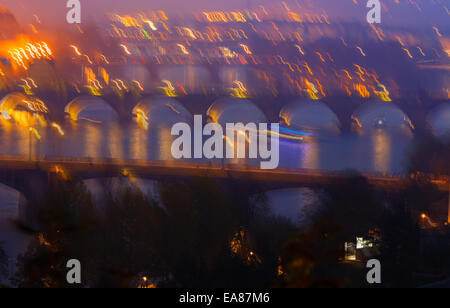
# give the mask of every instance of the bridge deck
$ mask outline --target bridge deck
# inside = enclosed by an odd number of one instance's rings
[[[297,169],[282,168],[271,170],[263,170],[257,167],[244,165],[225,165],[206,163],[179,161],[155,161],[120,159],[67,158],[52,157],[30,160],[26,157],[10,156],[0,156],[0,169],[33,170],[40,170],[54,173],[57,167],[70,173],[76,174],[83,173],[96,174],[100,176],[107,175],[119,174],[126,170],[137,176],[203,176],[222,179],[231,178],[254,181],[296,184],[331,184],[346,175],[342,172],[323,170]],[[383,188],[397,188],[405,187],[410,182],[406,176],[395,176],[372,174],[361,174],[367,178],[370,184]],[[450,184],[448,180],[430,181],[443,191],[449,191]]]

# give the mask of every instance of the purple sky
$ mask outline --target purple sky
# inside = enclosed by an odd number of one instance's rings
[[[169,12],[186,12],[203,9],[245,8],[249,0],[81,0],[84,21],[93,17],[101,17],[104,13],[114,11],[130,13],[151,9],[163,9]],[[417,9],[408,4],[411,0],[399,0],[402,6],[393,5],[394,0],[382,0],[381,2],[395,8],[383,15],[386,22],[409,26],[424,23],[434,22],[449,27],[448,16],[444,9],[444,4],[449,0],[415,0],[424,12],[420,13]],[[44,21],[55,23],[64,23],[66,12],[66,0],[0,0],[0,4],[9,8],[21,23],[28,23],[35,13]],[[359,5],[355,6],[352,0],[284,0],[293,10],[299,5],[304,6],[313,3],[319,6],[331,16],[336,18],[364,20],[367,12],[365,5],[368,0],[358,0]],[[255,5],[262,4],[280,4],[282,0],[251,0]],[[446,5],[450,8],[450,4]]]
[[[192,10],[202,8],[211,9],[215,7],[227,8],[240,7],[245,0],[228,0],[224,1],[212,0],[80,0],[83,12],[85,16],[93,16],[107,12],[114,11],[120,11],[124,12],[135,11],[150,9],[181,10]],[[0,4],[7,6],[21,22],[27,22],[32,15],[36,14],[44,20],[49,18],[55,21],[65,21],[65,15],[67,11],[66,6],[66,0],[0,0]]]

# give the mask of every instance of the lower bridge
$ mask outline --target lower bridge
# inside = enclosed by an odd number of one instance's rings
[[[322,170],[286,169],[263,170],[256,166],[231,164],[212,163],[189,161],[155,161],[120,159],[106,159],[53,157],[31,160],[26,157],[8,156],[1,156],[0,161],[0,182],[19,191],[28,202],[28,212],[21,212],[22,217],[30,217],[35,214],[29,209],[34,206],[40,207],[36,204],[29,204],[35,200],[43,200],[42,195],[51,178],[58,174],[62,174],[82,180],[88,179],[117,177],[131,174],[135,177],[156,180],[168,178],[181,178],[204,177],[222,180],[231,180],[246,183],[256,183],[267,190],[307,186],[311,187],[329,185],[339,181],[346,176],[345,172]],[[383,190],[395,190],[406,188],[410,183],[410,178],[403,176],[387,176],[375,174],[362,174],[371,185]],[[429,178],[428,182],[434,184],[442,191],[449,191],[450,184],[448,179],[435,180]]]

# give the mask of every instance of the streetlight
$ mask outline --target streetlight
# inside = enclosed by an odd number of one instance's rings
[[[435,225],[432,221],[430,217],[429,217],[424,213],[420,215],[422,216],[421,217],[424,222],[426,221],[431,227],[434,227]]]
[[[56,129],[61,136],[64,136],[65,134],[65,133],[62,129],[62,127],[58,124],[54,122],[52,123],[52,127]]]
[[[51,125],[51,127],[55,129],[60,137],[66,136],[64,131],[60,125],[54,122]],[[57,139],[58,145],[55,144],[55,138],[52,138],[52,143],[53,153],[57,152],[56,151],[56,146],[59,153],[60,151],[60,140],[59,138]]]
[[[38,151],[37,156],[39,156],[39,142],[41,139],[41,137],[38,131],[33,127],[29,127],[29,160],[32,161],[32,147],[33,143],[32,140],[33,135],[35,136],[38,141]]]

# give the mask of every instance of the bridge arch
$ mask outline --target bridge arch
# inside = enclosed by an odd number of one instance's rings
[[[139,102],[133,110],[132,113],[142,123],[147,126],[150,124],[162,125],[171,124],[178,122],[185,122],[190,123],[192,120],[192,114],[186,109],[182,103],[173,98],[164,96],[155,96],[151,97],[145,98]]]
[[[450,102],[446,102],[436,107],[431,111],[427,117],[427,123],[432,130],[435,135],[439,137],[448,138],[450,137]]]
[[[4,181],[0,181],[0,192],[3,201],[0,205],[0,212],[2,215],[6,215],[10,216],[13,211],[15,212],[13,218],[15,219],[19,218],[19,210],[20,202],[25,198],[22,192],[16,188],[12,187],[8,183]],[[15,203],[17,205],[12,205]]]
[[[4,119],[8,120],[12,118],[16,119],[16,113],[25,112],[29,114],[47,114],[49,110],[43,101],[35,97],[29,96],[19,92],[14,92],[5,96],[0,102],[0,114]]]
[[[216,101],[211,105],[207,111],[208,120],[223,125],[227,123],[241,123],[245,124],[252,123],[267,123],[267,118],[263,111],[252,102],[250,100],[238,98],[230,97],[226,97],[220,99]]]
[[[353,129],[359,132],[364,132],[381,129],[398,130],[405,130],[412,132],[415,128],[409,116],[397,106],[390,102],[386,102],[379,100],[375,100],[365,103],[354,112],[352,116],[353,124]]]
[[[72,120],[77,121],[84,120],[86,121],[99,123],[106,122],[117,121],[119,118],[118,114],[110,104],[104,100],[98,97],[90,96],[79,96],[66,105],[65,112]]]
[[[326,134],[339,134],[341,130],[341,123],[337,115],[325,104],[319,101],[307,100],[296,100],[282,108],[279,115],[281,126],[296,131],[315,134],[325,133]]]

